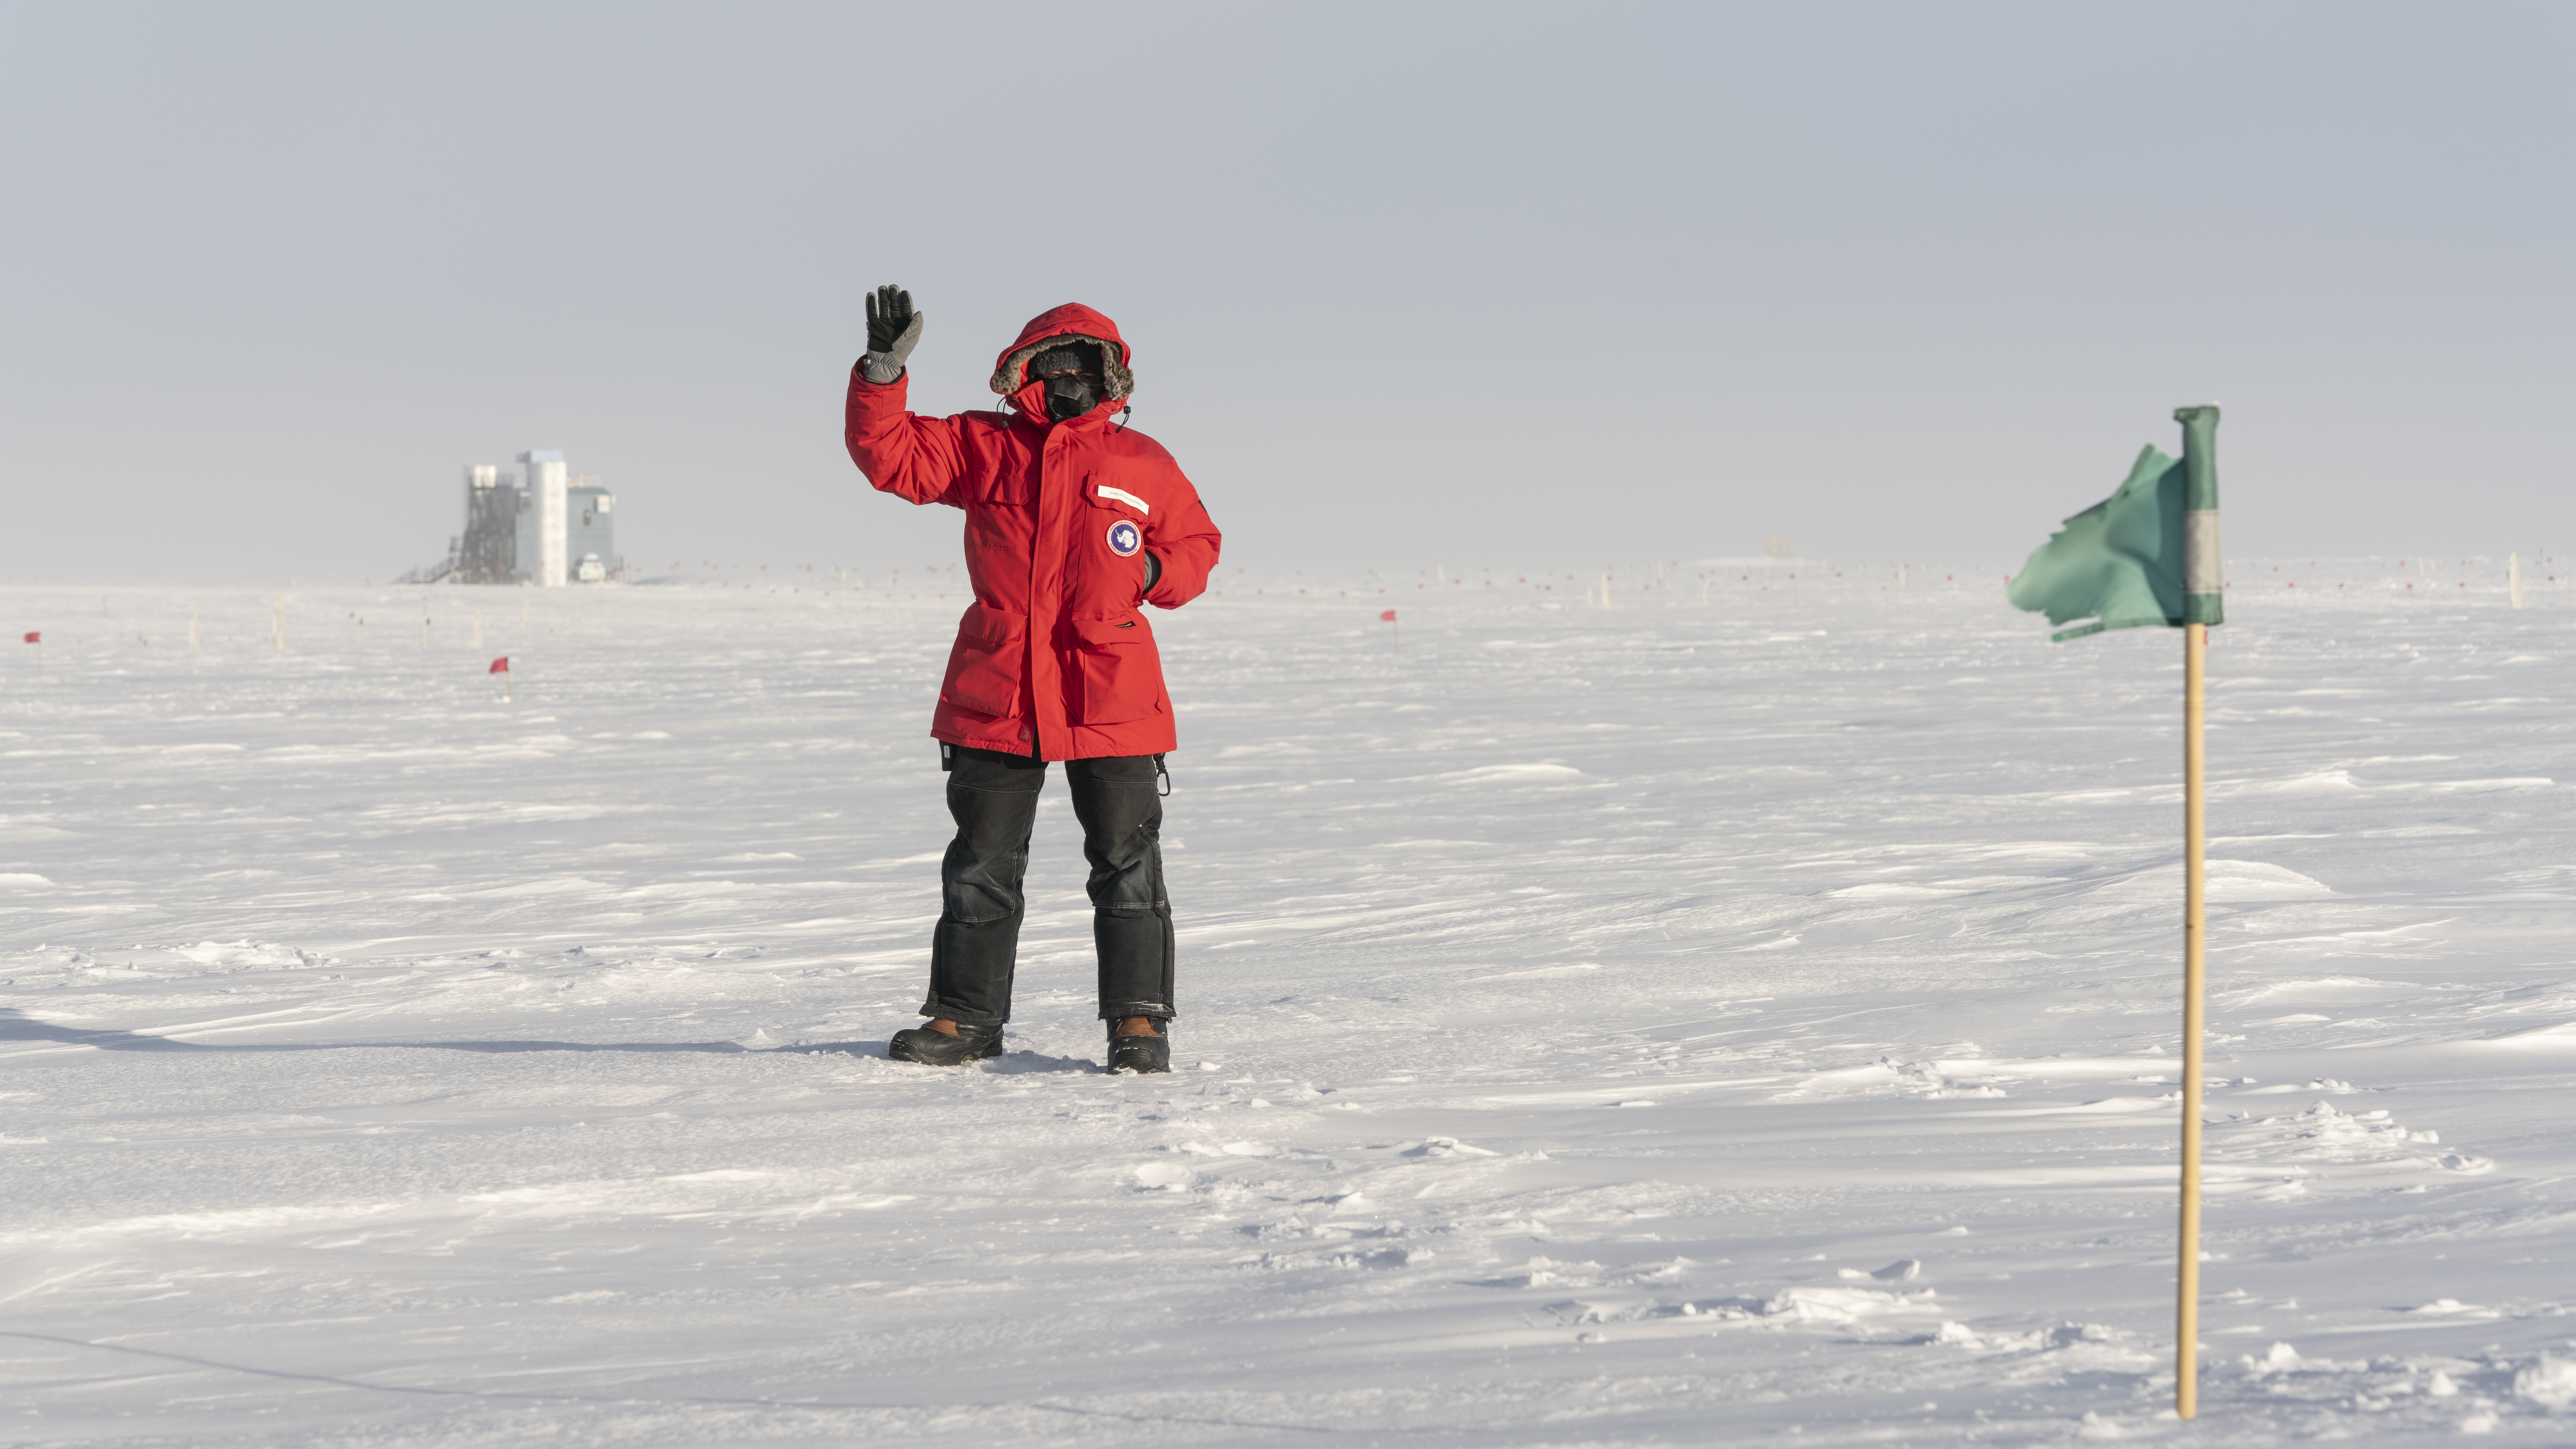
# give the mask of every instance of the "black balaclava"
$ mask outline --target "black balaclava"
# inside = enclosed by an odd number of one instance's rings
[[[1038,353],[1029,363],[1030,376],[1044,379],[1048,418],[1060,422],[1089,413],[1107,396],[1100,344],[1079,340],[1048,348]]]

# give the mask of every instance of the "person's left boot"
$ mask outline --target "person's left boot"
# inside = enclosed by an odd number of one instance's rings
[[[1168,1023],[1139,1017],[1108,1022],[1109,1043],[1107,1071],[1113,1073],[1153,1074],[1170,1072],[1170,1044],[1167,1032]]]

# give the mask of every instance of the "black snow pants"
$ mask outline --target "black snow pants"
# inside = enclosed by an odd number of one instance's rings
[[[1017,942],[1026,909],[1022,886],[1046,763],[1036,758],[948,745],[946,796],[958,830],[942,861],[943,913],[934,930],[930,988],[920,1013],[976,1026],[1000,1026],[1009,1019]],[[1162,809],[1154,756],[1130,756],[1065,761],[1073,808],[1083,831],[1098,957],[1099,1016],[1106,1021],[1135,1016],[1172,1018],[1175,939],[1158,846]]]

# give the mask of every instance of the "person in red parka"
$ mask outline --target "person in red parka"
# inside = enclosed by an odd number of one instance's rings
[[[947,504],[965,512],[965,556],[974,598],[961,620],[933,714],[956,832],[942,859],[943,911],[934,932],[925,1025],[897,1032],[888,1051],[894,1059],[954,1066],[1000,1054],[1024,909],[1022,882],[1046,762],[1062,761],[1084,838],[1099,960],[1100,1017],[1109,1024],[1109,1071],[1168,1071],[1176,947],[1159,851],[1161,758],[1177,741],[1153,632],[1140,607],[1178,608],[1205,590],[1222,541],[1190,482],[1163,447],[1123,425],[1134,383],[1131,351],[1110,318],[1079,304],[1060,305],[1033,319],[1001,354],[989,383],[1003,409],[936,418],[909,413],[907,361],[923,328],[907,291],[882,286],[868,300],[869,349],[852,371],[846,407],[846,446],[873,487],[919,504]]]

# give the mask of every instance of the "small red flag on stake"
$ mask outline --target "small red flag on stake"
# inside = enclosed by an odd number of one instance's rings
[[[43,658],[41,646],[41,634],[37,631],[29,631],[23,635],[23,643],[37,646],[37,665],[39,677],[43,676]]]
[[[41,636],[39,631],[29,631],[23,637],[23,642],[32,645],[41,643]]]
[[[1400,626],[1397,622],[1397,614],[1395,609],[1386,609],[1379,616],[1382,622],[1387,622],[1396,627],[1391,632],[1393,636],[1393,647],[1400,653]]]
[[[1380,616],[1381,621],[1388,622],[1395,622],[1397,617],[1395,610],[1390,609],[1382,612]]]
[[[504,675],[505,683],[505,701],[514,702],[514,678],[510,672],[508,656],[503,656],[493,659],[486,673]]]
[[[487,672],[497,674],[505,674],[509,672],[509,662],[507,656],[494,659],[491,663]]]

